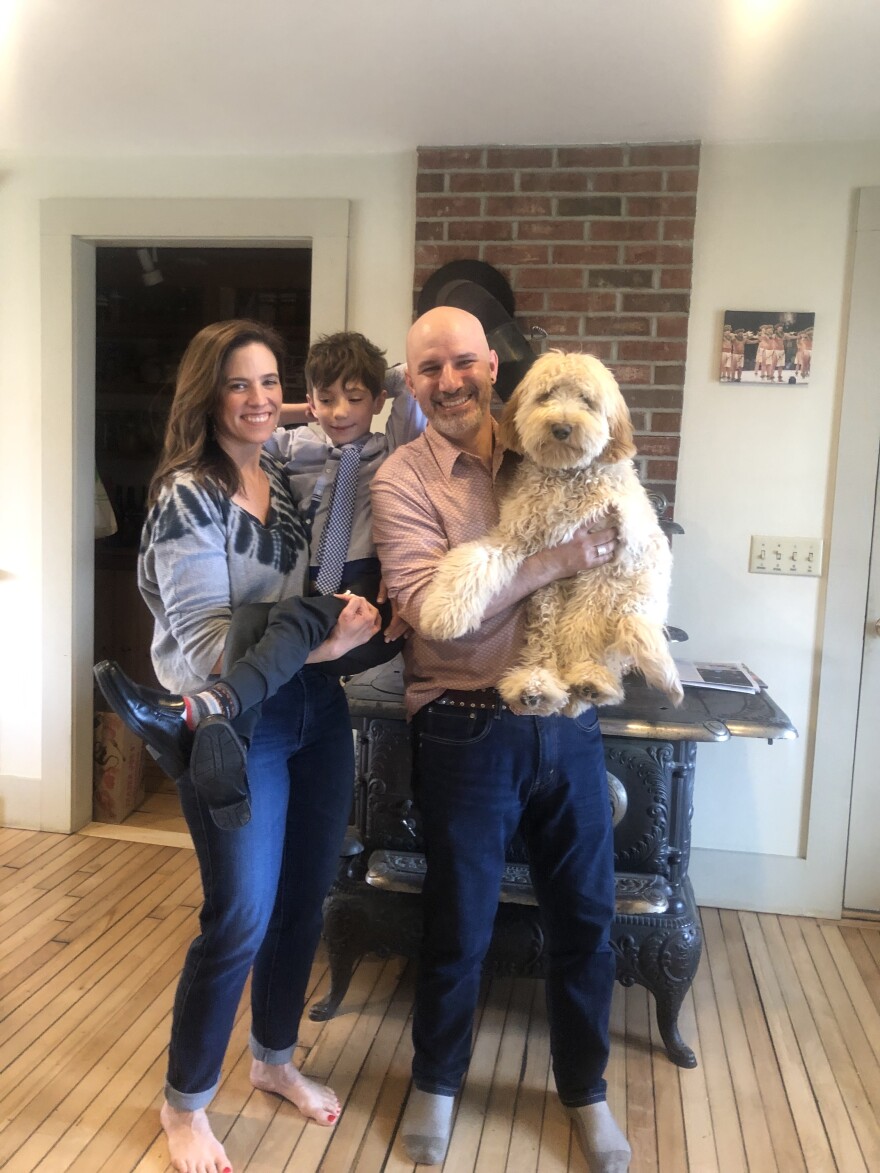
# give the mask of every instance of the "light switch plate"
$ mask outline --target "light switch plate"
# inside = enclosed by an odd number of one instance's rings
[[[815,538],[760,535],[752,535],[749,568],[750,572],[755,573],[820,577],[822,572],[823,541]]]

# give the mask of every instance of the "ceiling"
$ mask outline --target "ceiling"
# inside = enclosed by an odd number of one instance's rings
[[[292,0],[0,0],[0,150],[23,154],[200,155],[357,154],[409,150],[418,145],[490,143],[576,143],[702,139],[707,142],[780,142],[880,139],[880,3],[873,0]]]

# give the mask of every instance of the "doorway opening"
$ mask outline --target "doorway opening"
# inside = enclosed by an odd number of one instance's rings
[[[249,318],[275,328],[282,335],[288,357],[283,394],[287,403],[305,400],[304,365],[310,338],[312,250],[308,248],[97,246],[95,263],[95,470],[111,507],[100,524],[96,513],[94,577],[94,662],[112,658],[138,683],[158,688],[150,657],[152,619],[137,589],[137,558],[149,484],[160,454],[178,363],[188,342],[201,327],[222,319]],[[144,800],[125,820],[140,829],[184,830],[175,788],[148,756],[144,755]],[[95,695],[96,709],[106,708],[99,692]]]

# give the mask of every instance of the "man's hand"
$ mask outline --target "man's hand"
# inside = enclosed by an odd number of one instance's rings
[[[384,630],[384,636],[385,642],[390,643],[401,637],[406,637],[410,635],[412,631],[411,625],[399,614],[397,601],[392,598],[391,603],[392,617],[388,625]]]
[[[312,651],[307,659],[308,664],[336,660],[354,648],[366,643],[381,627],[381,617],[375,607],[364,598],[353,595],[336,595],[346,600],[346,605],[340,613],[337,622],[324,642]]]
[[[410,624],[399,614],[397,599],[390,599],[392,617],[384,632],[385,642],[390,643],[401,637],[408,637],[413,630]],[[384,580],[380,580],[377,595],[377,604],[380,605],[389,600],[387,589]]]
[[[548,556],[556,555],[562,572],[556,577],[568,577],[610,562],[614,559],[619,543],[619,535],[617,529],[607,517],[578,529],[569,541],[547,551]]]

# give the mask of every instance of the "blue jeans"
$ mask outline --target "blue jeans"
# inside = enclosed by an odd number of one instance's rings
[[[189,947],[175,997],[165,1098],[173,1107],[189,1111],[206,1106],[214,1096],[241,994],[249,972],[253,969],[251,1047],[255,1057],[267,1063],[284,1064],[293,1054],[313,957],[322,928],[322,902],[334,878],[352,801],[354,769],[352,738],[347,704],[339,682],[308,666],[266,701],[247,756],[253,818],[246,826],[230,831],[216,828],[205,802],[185,774],[178,783],[183,808],[198,858],[205,897],[200,916],[201,933]]]
[[[427,866],[423,897],[425,929],[415,1001],[413,1079],[420,1091],[455,1095],[470,1058],[472,1028],[483,962],[492,934],[506,849],[518,828],[526,845],[545,938],[546,990],[554,1074],[561,1101],[572,1108],[606,1099],[604,1074],[609,1049],[608,1022],[616,967],[608,936],[614,911],[613,843],[604,756],[595,708],[578,718],[514,716],[510,711],[468,711],[430,704],[415,716],[416,799],[421,809]]]

